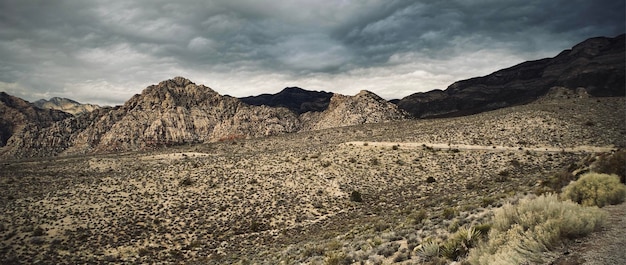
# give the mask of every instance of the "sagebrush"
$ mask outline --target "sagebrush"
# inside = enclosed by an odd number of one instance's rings
[[[585,206],[594,206],[603,207],[610,204],[618,204],[624,201],[626,194],[626,185],[622,184],[618,176],[598,173],[588,173],[583,175],[577,180],[564,187],[561,197],[576,202]]]
[[[559,201],[556,195],[548,194],[533,198],[522,199],[517,205],[507,204],[495,211],[492,228],[490,230],[487,241],[479,243],[477,247],[470,250],[468,261],[472,264],[523,264],[531,262],[540,263],[546,262],[544,254],[548,251],[552,250],[564,240],[584,236],[593,231],[600,229],[606,218],[606,212],[596,207],[585,207],[570,201]]]

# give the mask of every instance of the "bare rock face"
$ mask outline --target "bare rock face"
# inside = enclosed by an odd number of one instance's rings
[[[353,125],[371,123],[378,123],[405,119],[409,116],[403,111],[399,110],[395,104],[390,103],[371,92],[364,90],[354,96],[347,96],[338,94],[334,94],[327,109],[320,113],[306,113],[300,116],[306,130],[314,130]]]
[[[60,111],[35,108],[28,102],[19,98],[8,95],[4,92],[0,92],[0,147],[5,146],[9,140],[16,133],[22,131],[27,127],[38,128],[44,128],[50,126],[55,122],[69,118],[71,115]]]
[[[100,106],[91,104],[82,104],[76,101],[70,99],[57,97],[54,97],[48,100],[43,99],[33,102],[33,105],[39,108],[46,109],[50,109],[59,110],[75,115],[79,115],[84,113],[91,112],[96,109],[100,108]]]
[[[575,90],[582,87],[592,96],[596,97],[617,96],[624,96],[626,91],[625,62],[625,35],[621,35],[614,38],[601,37],[588,39],[569,50],[565,50],[555,57],[525,62],[509,68],[497,71],[489,75],[455,82],[444,91],[438,90],[422,93],[416,93],[403,98],[397,103],[400,108],[419,118],[450,116],[461,116],[533,101],[544,95],[553,87],[563,87],[571,90]]]
[[[133,97],[122,106],[114,108],[104,108],[54,124],[43,130],[27,129],[7,145],[8,153],[17,157],[103,152],[110,152],[147,149],[154,147],[190,143],[209,142],[231,137],[257,137],[297,131],[300,127],[300,122],[295,114],[284,108],[276,108],[249,106],[232,97],[222,96],[208,87],[197,85],[181,76],[146,88],[142,93]]]

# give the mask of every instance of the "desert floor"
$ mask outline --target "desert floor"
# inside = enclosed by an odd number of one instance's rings
[[[98,263],[247,264],[321,264],[335,257],[347,257],[356,263],[377,264],[385,263],[418,264],[412,249],[425,240],[443,238],[459,227],[486,223],[493,208],[527,195],[553,191],[549,177],[562,171],[586,170],[586,161],[626,145],[625,98],[601,98],[597,99],[555,99],[464,117],[363,125],[245,140],[180,146],[149,151],[8,161],[0,163],[0,259],[3,263],[50,264]]]

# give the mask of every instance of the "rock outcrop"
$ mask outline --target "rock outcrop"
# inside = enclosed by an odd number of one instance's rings
[[[303,121],[305,130],[315,130],[359,124],[374,123],[378,123],[406,119],[409,115],[403,111],[399,110],[397,106],[392,103],[388,102],[377,95],[371,92],[363,90],[354,96],[348,96],[336,94],[331,98],[328,108],[322,112],[311,112],[300,115]]]
[[[392,104],[370,92],[364,91],[354,96],[346,96],[335,94],[323,112],[311,111],[298,115],[293,111],[284,107],[256,106],[249,105],[233,97],[221,95],[205,85],[197,85],[182,77],[177,77],[148,87],[140,94],[134,96],[122,106],[100,108],[90,112],[68,118],[52,123],[42,126],[27,123],[23,128],[7,141],[7,145],[0,150],[4,157],[35,157],[76,154],[114,152],[151,149],[158,147],[191,143],[200,143],[243,138],[249,138],[359,124],[384,122],[393,120],[404,119],[407,115]]]
[[[509,68],[497,71],[489,75],[456,82],[451,85],[444,91],[438,90],[410,95],[397,102],[398,106],[415,117],[420,118],[450,116],[461,116],[533,101],[545,94],[553,87],[564,87],[571,90],[575,90],[582,87],[592,96],[598,97],[615,96],[624,96],[626,91],[625,82],[625,36],[621,35],[614,38],[597,37],[586,40],[569,50],[565,50],[555,57],[525,62]]]
[[[23,130],[27,127],[38,128],[43,128],[51,126],[55,122],[69,118],[71,115],[61,111],[45,109],[40,109],[35,107],[25,100],[9,95],[4,92],[0,92],[0,147],[5,146],[9,140],[14,134]]]
[[[73,154],[123,151],[149,149],[154,147],[189,143],[209,142],[236,137],[259,137],[300,130],[300,123],[297,116],[288,109],[250,106],[233,97],[223,96],[203,85],[197,85],[181,76],[146,88],[140,95],[135,95],[123,105],[115,108],[105,108],[58,122],[45,129],[28,128],[10,140],[4,153],[16,157],[41,156],[51,156],[61,154]]]
[[[76,101],[70,99],[57,97],[54,97],[48,100],[43,99],[33,102],[33,105],[39,108],[46,109],[50,109],[59,110],[75,115],[79,115],[85,113],[90,112],[96,109],[100,108],[100,106],[92,104],[82,104]]]
[[[320,112],[327,109],[333,94],[334,93],[321,91],[311,91],[296,87],[288,87],[275,94],[263,94],[256,96],[252,96],[240,98],[240,100],[250,105],[261,106],[263,105],[273,107],[286,107],[295,113],[300,114],[312,111],[315,112]]]

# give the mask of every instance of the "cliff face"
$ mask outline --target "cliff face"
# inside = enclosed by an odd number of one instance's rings
[[[607,38],[601,37],[589,39],[575,46],[569,50],[565,50],[555,57],[526,62],[509,68],[497,71],[489,75],[456,82],[451,85],[444,91],[438,90],[422,93],[416,93],[403,98],[397,103],[400,108],[419,118],[443,116],[457,116],[466,115],[532,101],[547,93],[551,87],[563,87],[573,90],[582,87],[592,96],[600,97],[613,96],[625,96],[625,41],[624,34],[614,38]]]

